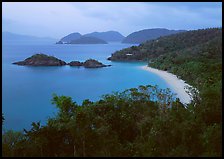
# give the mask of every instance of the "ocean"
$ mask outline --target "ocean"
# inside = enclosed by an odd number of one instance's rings
[[[55,106],[51,104],[52,94],[63,95],[72,97],[73,101],[81,104],[83,100],[88,99],[92,101],[96,101],[100,99],[102,95],[118,91],[123,91],[126,89],[148,84],[157,85],[161,88],[165,88],[169,87],[167,83],[163,79],[156,75],[147,71],[140,69],[139,67],[147,64],[144,62],[111,62],[106,59],[113,53],[118,50],[132,46],[133,44],[112,43],[106,44],[91,44],[63,45],[48,43],[29,44],[25,43],[16,44],[14,43],[7,44],[3,43],[2,54],[2,109],[5,119],[3,129],[7,130],[11,129],[16,130],[30,129],[32,124],[30,123],[40,121],[43,126],[49,117],[54,116],[57,112]],[[43,67],[24,66],[12,65],[13,62],[21,61],[37,53],[43,53],[48,55],[52,55],[66,62],[77,60],[82,62],[90,58],[95,59],[105,64],[111,64],[112,66],[103,68],[89,69],[82,67],[59,66]]]

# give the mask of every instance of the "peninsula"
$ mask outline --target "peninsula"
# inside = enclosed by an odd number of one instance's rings
[[[202,92],[207,89],[212,87],[213,85],[217,85],[217,88],[220,87],[221,76],[222,60],[222,28],[210,28],[208,29],[203,29],[188,31],[180,33],[162,37],[152,40],[143,43],[138,46],[133,46],[116,52],[112,54],[112,56],[108,58],[108,60],[115,61],[144,61],[148,63],[148,66],[142,67],[142,69],[149,71],[158,75],[166,80],[169,85],[173,88],[182,102],[186,103],[190,102],[190,98],[189,98],[185,89],[185,86],[189,84],[194,87],[196,92]],[[207,96],[203,98],[207,100]],[[185,80],[188,84],[184,83]],[[177,77],[173,76],[177,75]]]

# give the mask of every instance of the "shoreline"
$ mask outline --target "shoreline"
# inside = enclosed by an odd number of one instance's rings
[[[151,67],[148,67],[147,65],[139,67],[142,69],[150,72],[156,74],[165,80],[168,85],[170,86],[172,91],[177,94],[176,97],[178,97],[183,104],[189,104],[191,102],[191,98],[190,95],[185,91],[188,91],[189,90],[185,87],[192,87],[184,81],[180,79],[175,75],[166,71],[159,70]]]

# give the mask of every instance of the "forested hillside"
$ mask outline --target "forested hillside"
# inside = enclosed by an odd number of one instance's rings
[[[179,52],[181,54],[182,50],[186,49],[190,51],[196,47],[195,50],[196,48],[201,46],[205,51],[208,47],[208,43],[212,43],[215,39],[222,38],[222,30],[219,28],[214,28],[212,29],[204,29],[189,31],[172,35],[166,36],[153,40],[148,41],[139,45],[140,46],[133,46],[113,53],[109,60],[116,61],[146,61],[174,51],[175,52]],[[200,52],[194,51],[194,52],[196,56],[200,55]],[[220,49],[219,52],[214,54],[220,54]],[[219,46],[220,43],[216,45]],[[203,51],[202,49],[201,52]]]

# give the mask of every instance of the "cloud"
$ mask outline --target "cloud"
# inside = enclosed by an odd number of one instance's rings
[[[83,34],[95,31],[100,31],[117,30],[126,36],[130,33],[142,29],[159,27],[171,29],[194,29],[210,27],[218,27],[222,26],[222,7],[221,3],[183,3],[147,2],[72,2],[3,2],[3,30],[19,33],[40,36],[47,36],[59,38],[72,32],[79,32]]]

